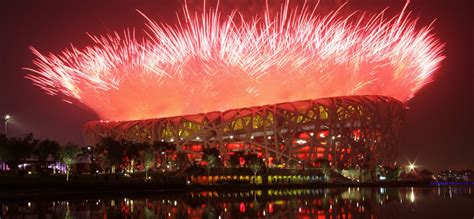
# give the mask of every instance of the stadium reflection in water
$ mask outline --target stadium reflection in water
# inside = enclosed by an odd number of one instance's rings
[[[445,215],[473,216],[474,212],[471,208],[474,201],[473,186],[442,186],[444,187],[370,188],[341,188],[256,190],[229,192],[187,192],[171,194],[139,194],[124,196],[112,196],[94,197],[88,196],[78,197],[74,196],[67,199],[44,198],[38,198],[10,200],[2,198],[1,202],[2,218],[57,218],[192,218],[235,218],[239,217],[256,218],[370,218],[388,217],[395,218],[418,217],[433,217]]]

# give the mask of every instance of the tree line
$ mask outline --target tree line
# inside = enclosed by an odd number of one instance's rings
[[[90,163],[89,171],[92,173],[119,173],[130,174],[138,172],[145,172],[145,179],[149,179],[149,171],[168,172],[175,172],[183,170],[191,166],[206,170],[208,176],[213,168],[231,167],[235,168],[240,167],[250,168],[254,173],[254,175],[264,167],[264,163],[258,158],[256,154],[237,152],[229,158],[225,165],[218,149],[214,148],[204,149],[202,153],[202,159],[200,163],[193,163],[189,158],[190,154],[180,151],[176,151],[176,147],[173,143],[159,141],[151,143],[147,143],[134,141],[118,140],[108,137],[102,138],[97,145],[84,147],[74,144],[61,144],[56,141],[48,139],[42,140],[35,139],[32,133],[21,137],[13,137],[9,138],[4,135],[0,135],[0,161],[7,165],[11,173],[18,174],[22,163],[34,163],[41,168],[37,169],[37,174],[50,174],[48,165],[59,163],[63,163],[66,168],[66,179],[68,180],[74,164],[79,163]],[[241,163],[243,158],[246,163]],[[57,170],[53,168],[54,174]]]
[[[35,139],[31,133],[21,137],[13,137],[9,138],[4,135],[0,135],[0,161],[7,165],[9,170],[14,173],[18,173],[21,166],[21,164],[30,163],[34,163],[41,168],[37,171],[41,174],[45,174],[49,164],[54,164],[58,162],[65,164],[67,176],[68,179],[72,164],[76,162],[81,153],[81,149],[78,145],[70,143],[62,145],[56,141],[48,139],[43,140]],[[56,172],[56,168],[52,169]]]

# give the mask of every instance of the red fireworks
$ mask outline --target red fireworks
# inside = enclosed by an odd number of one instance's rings
[[[431,76],[444,58],[441,53],[443,46],[434,35],[430,26],[416,28],[416,19],[404,14],[404,9],[395,17],[385,18],[383,12],[369,17],[357,13],[344,17],[336,11],[326,16],[316,15],[317,8],[313,10],[306,7],[290,9],[287,2],[274,17],[269,13],[247,20],[236,12],[225,16],[216,9],[197,14],[191,13],[185,5],[177,26],[171,26],[148,19],[148,38],[136,40],[133,32],[101,36],[92,36],[92,45],[82,49],[71,47],[58,54],[44,55],[32,47],[33,53],[38,57],[33,61],[36,66],[27,77],[49,94],[62,96],[66,102],[82,104],[96,112],[102,119],[115,120],[141,119],[198,113],[291,101],[336,96],[373,94],[391,96],[403,101],[412,97],[416,91],[431,80]]]

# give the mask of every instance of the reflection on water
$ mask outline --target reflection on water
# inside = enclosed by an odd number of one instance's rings
[[[455,187],[443,186],[444,187],[386,188],[335,188],[255,190],[231,192],[216,191],[208,192],[186,192],[174,194],[156,194],[120,196],[90,197],[74,197],[66,199],[30,198],[32,200],[1,200],[1,218],[238,218],[349,218],[376,218],[437,217],[445,214],[449,215],[473,217],[474,197],[472,186],[459,186]]]

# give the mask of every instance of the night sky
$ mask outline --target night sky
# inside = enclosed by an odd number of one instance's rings
[[[88,45],[91,41],[85,33],[102,34],[134,27],[140,32],[144,27],[145,20],[135,9],[139,9],[152,19],[173,23],[176,19],[175,11],[180,9],[182,1],[106,0],[99,1],[85,0],[42,0],[8,0],[1,3],[0,10],[1,18],[0,51],[0,114],[10,113],[13,117],[9,127],[9,135],[18,136],[31,132],[38,138],[52,138],[62,143],[71,142],[83,144],[81,131],[82,125],[88,121],[99,119],[95,114],[83,108],[65,103],[58,98],[47,95],[24,77],[27,73],[22,67],[33,67],[32,60],[33,56],[27,47],[33,46],[43,52],[48,51],[56,53],[73,44],[78,47]],[[399,152],[399,162],[403,164],[415,160],[418,166],[436,171],[442,168],[465,169],[474,169],[474,132],[473,109],[474,81],[473,77],[474,47],[473,16],[469,14],[474,11],[472,0],[460,1],[413,0],[408,8],[415,16],[420,17],[420,24],[426,25],[435,20],[434,29],[441,41],[445,43],[445,59],[433,82],[418,92],[417,96],[406,104],[409,108],[403,128]],[[406,1],[390,0],[374,1],[363,0],[350,2],[343,10],[350,11],[358,10],[378,12],[386,7],[390,7],[387,12],[388,17],[400,11]],[[264,7],[264,0],[252,0],[232,1],[222,1],[224,10],[229,10],[237,7],[250,15],[260,12]],[[344,1],[324,0],[319,4],[322,12],[337,9]],[[199,0],[189,0],[191,6],[202,6]],[[282,2],[269,0],[271,7]],[[299,4],[304,1],[296,0],[292,4]]]

